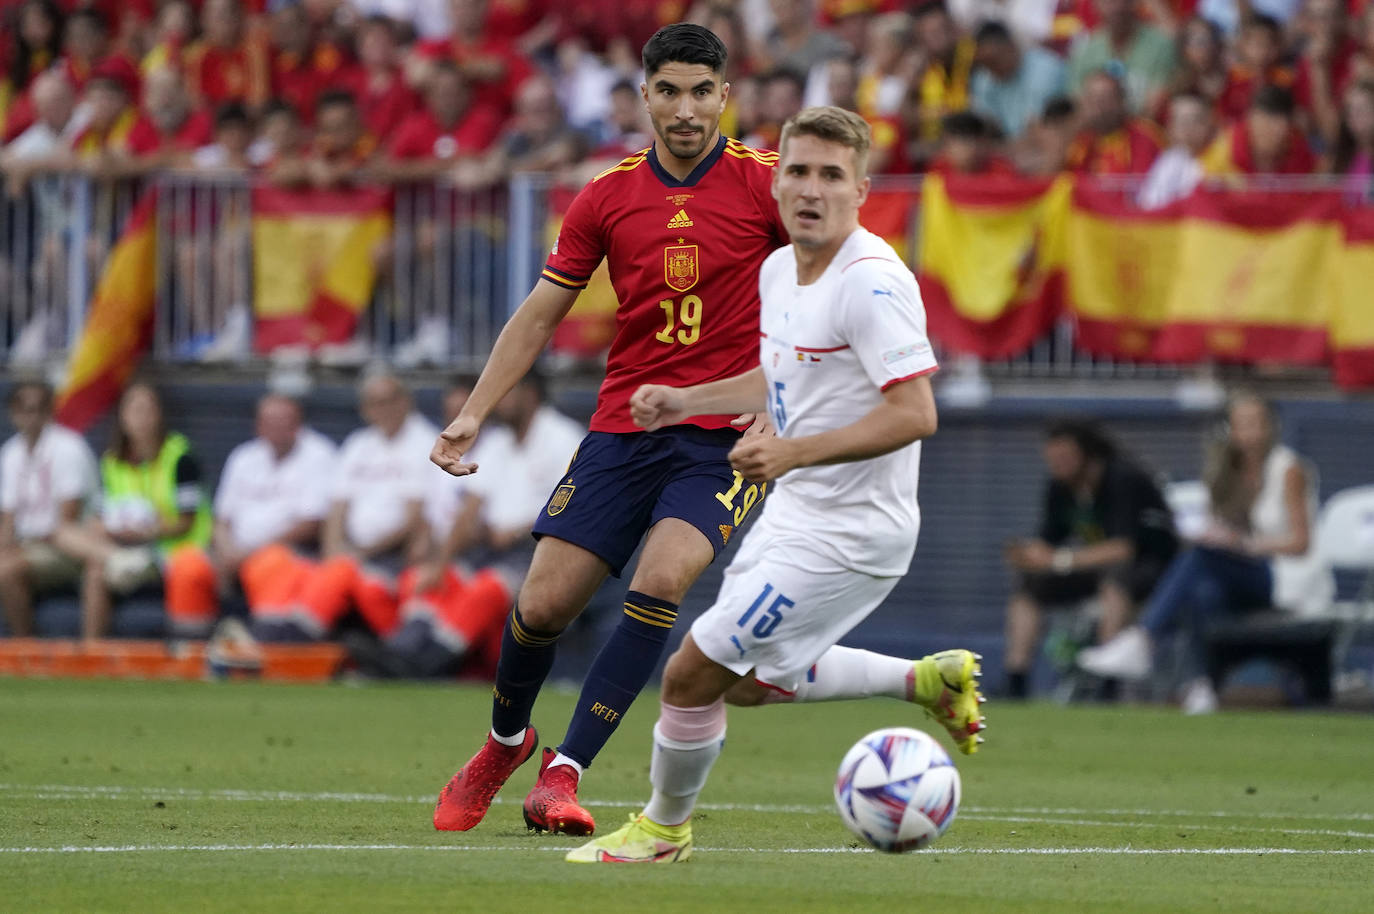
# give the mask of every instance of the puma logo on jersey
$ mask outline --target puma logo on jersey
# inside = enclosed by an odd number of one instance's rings
[[[681,209],[667,222],[667,228],[674,229],[693,227],[694,223],[685,211],[685,209]]]
[[[890,297],[895,297],[893,292],[889,290],[878,289],[873,289],[872,294],[876,295],[884,295]]]

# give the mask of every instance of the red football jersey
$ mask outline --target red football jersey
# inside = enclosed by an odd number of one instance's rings
[[[165,150],[180,152],[190,152],[213,142],[213,122],[209,114],[203,111],[197,111],[189,114],[173,134],[163,134],[147,113],[141,113],[124,142],[125,147],[129,153],[136,155],[148,155]]]
[[[470,109],[451,129],[445,129],[428,109],[414,112],[405,118],[393,133],[388,151],[393,158],[408,160],[432,158],[439,159],[450,159],[460,155],[471,155],[485,151],[494,141],[500,132],[501,124],[500,116],[490,108],[480,106]]]
[[[635,432],[627,401],[640,384],[692,385],[734,376],[758,365],[759,269],[766,256],[787,239],[770,187],[777,156],[722,137],[712,152],[681,183],[661,168],[651,148],[641,151],[593,179],[574,199],[541,277],[568,289],[583,289],[604,256],[619,304],[607,368],[590,429],[601,432]],[[690,423],[706,428],[727,427],[733,415],[694,417]]]

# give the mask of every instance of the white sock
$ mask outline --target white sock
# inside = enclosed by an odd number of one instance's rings
[[[516,747],[522,745],[526,732],[526,728],[523,728],[515,734],[510,736],[503,736],[495,732],[494,728],[490,732],[491,737],[500,744],[510,747]]]
[[[574,769],[580,780],[580,777],[584,770],[583,766],[576,761],[560,752],[558,752],[548,766],[549,769],[561,765],[566,765]]]
[[[882,696],[912,700],[914,667],[911,660],[846,647],[834,646],[826,651],[797,688],[791,700],[798,703],[865,698]]]
[[[698,742],[684,742],[668,739],[661,734],[660,726],[656,724],[654,731],[654,747],[650,775],[653,792],[644,812],[648,819],[660,825],[674,826],[684,823],[689,819],[712,766],[722,750],[725,733],[723,725],[718,734]]]

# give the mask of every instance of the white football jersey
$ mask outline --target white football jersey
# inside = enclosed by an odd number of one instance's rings
[[[925,313],[914,276],[882,238],[860,227],[848,237],[819,280],[803,287],[797,283],[795,251],[790,245],[773,252],[761,267],[761,357],[774,425],[783,438],[803,437],[843,427],[858,420],[882,401],[882,391],[892,384],[933,372],[938,367],[926,333]],[[803,534],[808,544],[847,568],[873,575],[903,575],[909,568],[919,528],[917,497],[920,445],[919,441],[884,456],[862,461],[800,468],[784,474],[766,500],[762,524],[790,535]]]

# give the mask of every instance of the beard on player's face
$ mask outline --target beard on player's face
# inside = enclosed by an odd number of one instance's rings
[[[648,77],[643,91],[655,134],[670,154],[679,159],[694,159],[704,154],[715,136],[729,86],[719,81],[719,75],[702,65],[670,62]]]

